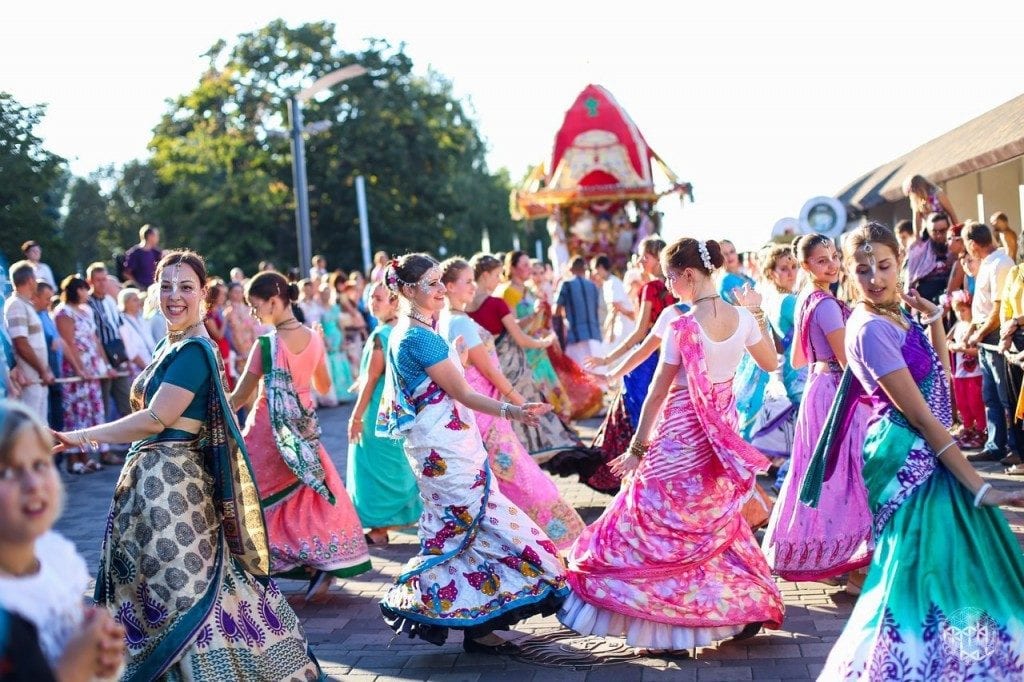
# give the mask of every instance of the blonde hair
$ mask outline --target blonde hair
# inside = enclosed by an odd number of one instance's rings
[[[30,429],[34,431],[42,446],[49,450],[53,447],[53,440],[49,428],[21,403],[12,400],[2,399],[0,403],[0,463],[9,462],[16,442],[23,430]]]

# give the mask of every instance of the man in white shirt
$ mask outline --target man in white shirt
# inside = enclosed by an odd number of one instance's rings
[[[1009,419],[1010,401],[1006,377],[1004,356],[992,347],[999,343],[1000,311],[1000,300],[1007,275],[1014,264],[1013,260],[999,248],[989,227],[982,223],[974,223],[964,232],[965,245],[969,255],[980,260],[972,305],[972,316],[975,329],[966,341],[970,347],[980,344],[979,361],[982,374],[982,392],[989,428],[987,441],[983,450],[967,457],[971,461],[1003,460],[1019,454],[1021,443],[1013,420]]]
[[[610,270],[611,263],[609,257],[602,254],[592,260],[592,273],[595,283],[600,283],[606,311],[606,317],[603,325],[604,337],[611,348],[616,346],[620,340],[632,332],[635,326],[635,308],[626,291],[623,281]]]
[[[49,366],[46,340],[41,322],[33,303],[37,285],[33,264],[28,261],[19,261],[10,267],[10,274],[14,290],[4,305],[4,315],[8,331],[13,343],[17,366],[27,383],[22,389],[21,399],[44,423],[48,423],[48,386],[54,382],[55,378]]]

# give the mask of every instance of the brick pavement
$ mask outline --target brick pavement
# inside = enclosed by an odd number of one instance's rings
[[[424,680],[454,682],[473,682],[479,680],[623,682],[654,679],[689,680],[708,682],[734,680],[807,680],[816,677],[854,602],[838,588],[818,583],[779,583],[787,608],[782,630],[765,632],[745,642],[698,649],[695,660],[649,658],[587,668],[542,667],[505,658],[462,653],[461,638],[456,632],[443,647],[394,637],[381,618],[377,603],[405,560],[417,550],[413,529],[393,534],[390,546],[372,550],[374,570],[357,578],[336,582],[324,600],[310,605],[303,601],[304,583],[282,580],[280,584],[305,625],[308,638],[330,679],[365,680]],[[85,476],[64,475],[68,505],[56,528],[74,542],[95,573],[106,514],[117,472],[109,467],[101,473]],[[346,452],[345,431],[349,407],[320,410],[325,444],[340,472],[344,473]],[[598,516],[609,499],[570,479],[558,479],[559,487],[588,523]],[[520,624],[513,634],[531,636],[565,631],[553,617],[532,619]],[[986,478],[1000,487],[1013,485],[1009,477],[996,473],[1002,469],[993,463],[979,466]],[[1010,512],[1010,524],[1024,547],[1024,513]],[[592,433],[597,423],[592,420],[583,426],[584,433]]]

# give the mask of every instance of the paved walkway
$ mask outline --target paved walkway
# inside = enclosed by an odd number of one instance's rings
[[[532,619],[520,624],[512,635],[544,638],[552,655],[567,654],[586,663],[570,667],[547,667],[500,657],[463,653],[458,632],[442,647],[407,639],[396,639],[383,623],[377,603],[407,558],[415,552],[417,544],[414,530],[393,534],[389,547],[372,550],[374,570],[355,579],[337,581],[323,601],[308,605],[303,598],[305,583],[282,580],[280,584],[304,624],[308,638],[330,679],[363,680],[424,680],[458,682],[485,680],[621,682],[654,679],[691,680],[703,682],[734,680],[814,680],[851,609],[854,600],[837,588],[818,583],[779,583],[787,606],[783,630],[765,632],[745,642],[698,649],[696,659],[636,658],[619,643],[570,636],[553,617]],[[57,529],[73,540],[95,573],[102,533],[117,472],[109,468],[89,476],[63,476],[67,487],[67,507]],[[345,429],[349,411],[348,406],[320,411],[326,446],[341,473],[345,472]],[[599,515],[609,498],[569,479],[557,479],[561,490],[589,523]],[[1003,488],[1014,484],[995,463],[980,466],[988,480]],[[1014,531],[1024,546],[1024,513],[1008,513]],[[585,423],[583,433],[592,434],[597,422]]]

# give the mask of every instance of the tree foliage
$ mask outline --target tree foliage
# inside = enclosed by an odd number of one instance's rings
[[[305,122],[330,121],[326,131],[306,137],[313,252],[323,253],[332,265],[347,269],[360,266],[359,229],[354,186],[358,174],[366,179],[372,247],[394,253],[419,250],[471,253],[479,248],[481,230],[487,228],[496,243],[513,229],[506,210],[508,177],[489,173],[484,162],[486,148],[469,114],[452,93],[451,83],[435,72],[417,76],[405,51],[378,40],[369,41],[360,53],[345,53],[335,44],[333,23],[319,22],[290,28],[280,19],[259,30],[239,36],[232,46],[221,40],[207,52],[208,65],[195,89],[174,99],[154,131],[149,165],[156,183],[149,192],[134,193],[152,200],[152,220],[163,224],[168,243],[186,244],[204,253],[218,272],[236,264],[248,267],[267,257],[284,266],[297,262],[290,143],[282,133],[288,124],[288,96],[323,75],[354,62],[365,66],[369,73],[335,86],[304,106]]]
[[[45,106],[24,106],[7,93],[0,91],[0,252],[15,260],[21,258],[20,245],[29,238],[39,241],[51,261],[64,266],[70,251],[58,238],[59,212],[64,191],[68,179],[64,159],[44,149],[41,139],[33,132],[45,114]]]

